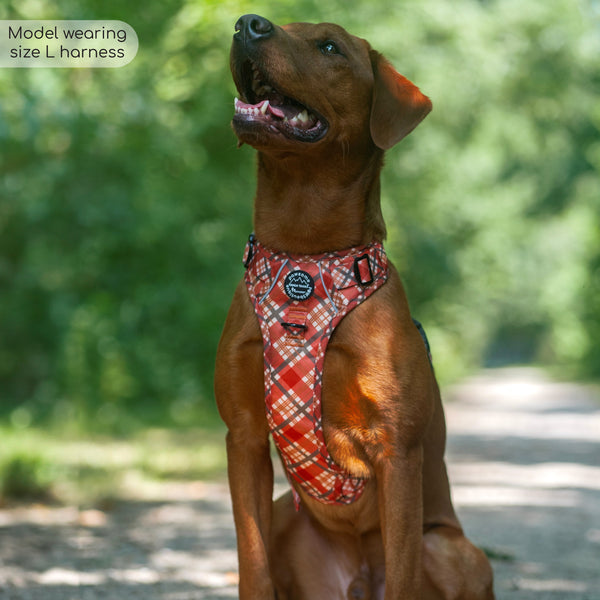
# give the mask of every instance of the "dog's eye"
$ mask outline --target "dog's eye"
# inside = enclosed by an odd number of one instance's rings
[[[321,43],[319,47],[321,51],[324,55],[330,55],[341,54],[336,44],[332,40],[328,40]]]

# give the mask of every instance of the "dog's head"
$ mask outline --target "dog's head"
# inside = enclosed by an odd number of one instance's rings
[[[244,15],[236,23],[231,52],[231,72],[240,97],[235,102],[234,130],[241,143],[247,143],[258,149],[300,150],[333,142],[345,146],[372,144],[384,150],[391,147],[412,131],[431,110],[431,102],[415,85],[398,73],[383,56],[371,48],[366,41],[351,35],[338,25],[326,23],[319,24],[295,23],[280,27],[257,15]]]

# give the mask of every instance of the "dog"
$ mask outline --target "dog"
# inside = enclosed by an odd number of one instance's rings
[[[493,600],[492,569],[484,553],[466,538],[452,506],[445,462],[445,419],[423,329],[412,319],[401,281],[382,246],[386,231],[380,207],[380,174],[384,153],[412,131],[432,109],[430,100],[365,41],[332,24],[295,23],[280,27],[259,15],[244,15],[236,22],[229,64],[238,93],[232,125],[239,144],[248,144],[258,151],[257,189],[254,204],[254,234],[249,238],[244,259],[247,270],[234,295],[217,351],[215,389],[218,410],[227,427],[228,472],[239,555],[239,597],[243,600]],[[274,478],[270,450],[271,433],[293,489],[273,502]]]

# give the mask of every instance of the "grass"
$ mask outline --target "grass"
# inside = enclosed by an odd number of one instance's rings
[[[225,476],[226,464],[224,433],[221,429],[212,430],[192,429],[183,431],[158,429],[146,430],[127,439],[60,433],[30,428],[22,430],[0,426],[0,503],[29,502],[53,502],[86,506],[92,506],[124,498],[143,496],[147,490],[165,482],[202,480]]]

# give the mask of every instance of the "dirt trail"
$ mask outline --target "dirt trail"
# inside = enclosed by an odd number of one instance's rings
[[[493,562],[496,580],[496,593],[499,600],[600,600],[600,389],[553,382],[535,369],[505,369],[484,373],[451,390],[447,397],[446,409],[449,431],[448,460],[455,501],[469,536],[498,557]]]
[[[498,600],[600,600],[600,391],[592,388],[553,382],[534,369],[504,369],[485,372],[446,392],[446,408],[449,431],[448,458],[455,502],[468,535],[492,555]],[[118,503],[111,511],[78,511],[73,508],[28,507],[0,511],[0,600],[223,600],[237,597],[235,541],[227,485],[223,482],[167,485],[155,500]]]

